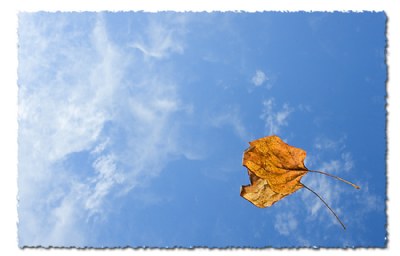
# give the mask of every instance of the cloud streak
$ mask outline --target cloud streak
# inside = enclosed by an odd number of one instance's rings
[[[356,191],[350,186],[341,182],[326,176],[313,173],[310,173],[303,178],[302,182],[319,194],[332,208],[346,225],[351,225],[355,228],[363,229],[362,226],[368,213],[383,211],[380,206],[384,205],[384,198],[378,195],[371,193],[368,188],[368,183],[363,182],[361,178],[355,180],[351,180],[351,172],[357,172],[357,167],[352,153],[347,150],[346,145],[346,136],[336,139],[317,137],[313,145],[317,152],[309,151],[309,158],[313,159],[308,164],[308,168],[312,170],[318,170],[333,174],[343,178],[348,179],[361,187],[361,189]],[[303,191],[301,197],[305,205],[308,212],[308,221],[316,221],[326,223],[331,223],[328,225],[339,225],[335,219],[319,199],[307,191]],[[356,208],[356,211],[350,211],[349,208]],[[351,197],[351,202],[345,199]],[[330,160],[326,159],[329,154]]]
[[[155,20],[150,20],[144,35],[139,35],[129,46],[140,51],[144,56],[152,58],[161,59],[166,58],[172,54],[183,54],[184,50],[183,39],[182,39],[184,28],[184,20],[180,19],[173,19],[172,21],[174,24],[174,29],[161,21]]]
[[[182,154],[178,145],[179,123],[175,117],[175,113],[184,112],[185,107],[179,98],[176,82],[163,76],[163,72],[154,70],[151,61],[141,62],[138,53],[124,52],[129,48],[118,47],[109,39],[103,15],[99,14],[90,17],[94,22],[90,31],[76,29],[69,33],[67,28],[72,24],[67,14],[38,14],[20,14],[19,92],[19,246],[38,246],[85,246],[89,241],[81,225],[103,217],[106,213],[104,203],[111,198],[124,195],[144,180],[158,175],[169,160],[170,156]],[[183,51],[180,38],[176,40],[176,31],[165,24],[151,24],[141,43],[142,53],[157,60]],[[87,176],[81,177],[76,167],[69,167],[68,158],[74,154],[90,154],[91,164],[86,168]],[[51,19],[57,19],[57,26],[52,26]],[[141,67],[140,73],[131,71],[136,67]],[[134,78],[128,81],[126,77]]]
[[[274,228],[282,235],[287,236],[297,228],[298,224],[298,223],[293,213],[289,212],[290,213],[283,213],[276,216],[276,218]]]
[[[253,139],[253,137],[247,129],[240,115],[240,112],[238,106],[227,111],[221,113],[217,115],[211,116],[210,121],[211,125],[218,128],[222,127],[226,125],[231,127],[235,133],[242,141],[247,142]]]
[[[301,182],[319,194],[336,213],[348,229],[357,230],[357,232],[368,232],[368,228],[364,226],[371,213],[378,214],[384,212],[384,200],[383,196],[370,190],[368,182],[362,177],[354,178],[355,174],[359,172],[355,158],[348,148],[346,135],[339,138],[321,137],[316,137],[312,144],[313,149],[307,152],[307,159],[311,159],[305,165],[311,170],[318,170],[333,174],[353,182],[361,187],[361,190],[356,190],[352,187],[337,180],[327,176],[315,173],[309,173],[303,177]],[[320,225],[324,225],[324,232],[329,229],[336,230],[341,228],[339,223],[318,197],[306,189],[302,189],[296,194],[277,204],[276,207],[281,207],[275,218],[274,229],[280,234],[290,239],[300,241],[298,237],[306,237],[310,235],[309,230],[315,230],[315,236],[322,235],[321,229],[316,228]],[[347,246],[348,244],[365,243],[350,235],[337,241],[338,246]],[[307,231],[303,229],[303,225],[311,228]],[[301,216],[306,216],[300,221],[295,220]],[[290,214],[286,213],[290,207]]]
[[[281,128],[288,125],[288,123],[287,119],[288,119],[290,114],[294,111],[289,105],[290,104],[284,104],[280,110],[276,110],[275,107],[276,107],[275,100],[274,98],[270,98],[264,101],[263,102],[263,110],[261,115],[260,118],[265,121],[265,126],[269,135],[278,134],[281,132]]]

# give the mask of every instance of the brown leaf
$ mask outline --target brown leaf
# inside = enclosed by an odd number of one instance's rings
[[[277,201],[303,187],[299,180],[308,172],[303,162],[307,153],[304,150],[291,146],[282,141],[278,136],[269,136],[250,142],[250,148],[244,152],[243,165],[248,168],[250,177],[252,182],[250,186],[242,187],[242,196],[257,206],[264,205],[263,207],[270,206]],[[247,195],[247,191],[253,191],[258,189],[262,190],[267,193],[258,192],[258,197]],[[261,203],[256,201],[264,202]]]
[[[271,206],[274,203],[282,199],[285,195],[274,192],[268,184],[266,180],[260,178],[253,174],[254,173],[249,172],[250,179],[252,184],[247,186],[242,186],[241,191],[241,196],[251,202],[258,207],[263,208]]]
[[[309,170],[305,167],[304,162],[307,153],[302,149],[291,146],[282,141],[279,137],[275,136],[269,136],[250,142],[250,147],[244,152],[243,159],[243,164],[248,170],[250,181],[250,185],[242,186],[240,195],[258,207],[262,208],[271,206],[276,202],[293,193],[302,188],[306,188],[318,196],[322,201],[331,211],[342,225],[345,228],[343,224],[333,211],[320,196],[300,182],[301,178],[309,172],[313,172],[323,174],[335,178],[353,186],[358,189],[360,188],[352,183],[330,174],[319,171],[313,171]]]

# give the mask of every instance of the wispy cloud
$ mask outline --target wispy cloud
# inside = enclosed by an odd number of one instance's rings
[[[287,120],[289,116],[294,110],[287,103],[283,104],[282,108],[279,110],[275,110],[276,106],[274,97],[264,101],[263,104],[263,110],[262,115],[259,117],[264,120],[267,131],[270,135],[275,134],[279,134],[282,127],[289,125]]]
[[[312,110],[311,106],[307,104],[300,104],[299,103],[298,108],[301,112],[311,112]]]
[[[145,178],[157,176],[169,160],[170,155],[184,155],[179,146],[179,123],[173,115],[179,112],[185,113],[187,108],[180,100],[176,83],[158,70],[154,70],[148,59],[143,63],[130,52],[124,52],[127,48],[117,46],[109,40],[104,18],[101,14],[94,15],[92,27],[72,30],[68,29],[72,20],[65,18],[67,14],[38,14],[20,14],[19,92],[19,244],[48,246],[69,245],[84,246],[87,241],[81,224],[106,214],[104,203],[111,195],[120,196],[128,192]],[[184,51],[180,39],[176,40],[176,28],[168,28],[167,23],[155,23],[150,25],[148,34],[144,35],[140,44],[144,53],[156,60]],[[73,169],[65,167],[70,154],[89,152],[92,162],[83,178]],[[141,66],[141,73],[132,73],[132,68]],[[57,18],[57,27],[50,21]],[[134,79],[126,80],[127,75]]]
[[[72,47],[74,39],[81,39],[77,35],[66,33],[63,38],[50,36],[58,30],[64,30],[65,20],[60,19],[55,27],[49,26],[36,15],[20,14],[19,99],[19,232],[20,245],[58,245],[63,241],[72,241],[67,239],[73,233],[72,239],[79,237],[79,229],[74,230],[76,217],[83,191],[87,189],[79,185],[82,183],[56,165],[71,153],[90,149],[98,138],[104,123],[111,118],[111,103],[108,92],[121,81],[119,72],[113,73],[110,69],[122,69],[123,65],[116,51],[106,48],[105,34],[100,20],[96,23],[90,38],[85,41],[93,44],[95,48]],[[64,65],[60,64],[58,58],[65,59]],[[53,17],[47,16],[50,22]]]
[[[282,235],[283,235],[287,236],[297,228],[298,224],[298,223],[293,213],[289,212],[290,213],[283,213],[276,216],[274,228]]]
[[[353,169],[354,167],[354,161],[351,153],[349,152],[345,152],[341,154],[341,158],[343,161],[343,170],[345,171],[349,171]]]
[[[333,208],[336,213],[340,215],[341,209],[339,203],[346,193],[349,188],[345,184],[326,176],[320,174],[310,173],[305,177],[303,178],[303,182],[317,193]],[[309,152],[310,156],[314,161],[310,161],[308,168],[312,170],[317,170],[332,174],[339,175],[344,171],[343,168],[345,161],[341,158],[327,160],[319,156],[323,155],[327,151],[332,151],[337,152],[339,145],[337,144],[333,144],[333,140],[325,139],[324,146],[317,146],[319,157],[314,158],[313,159],[314,152]],[[329,217],[329,223],[334,224],[338,224],[335,219],[327,210],[325,205],[313,194],[308,191],[304,191],[302,195],[304,202],[308,207],[307,208],[309,212],[310,219],[318,219],[321,221],[327,221]],[[327,212],[321,214],[320,210],[322,210]],[[340,156],[340,152],[335,154]]]
[[[85,208],[89,210],[90,215],[97,213],[101,210],[101,205],[104,198],[109,192],[111,188],[117,184],[121,184],[126,182],[124,174],[118,171],[116,164],[117,164],[116,160],[114,155],[111,154],[107,155],[102,155],[97,158],[92,164],[94,169],[97,175],[91,179],[90,182],[93,186],[90,192],[91,192],[85,200]]]
[[[144,35],[141,35],[133,41],[129,46],[138,50],[147,57],[162,59],[167,57],[174,53],[182,54],[184,51],[184,46],[182,38],[182,35],[184,31],[184,20],[175,18],[173,21],[175,26],[170,26],[171,20],[166,25],[164,21],[154,20],[150,20]]]
[[[376,211],[376,212],[383,211],[384,202],[384,198],[380,195],[372,193],[368,188],[368,183],[362,181],[362,177],[354,180],[353,172],[360,173],[355,162],[352,152],[348,151],[346,144],[347,139],[345,135],[337,139],[325,137],[317,137],[314,142],[314,150],[310,151],[307,157],[313,159],[307,163],[309,169],[314,170],[318,170],[339,176],[353,182],[362,188],[355,191],[352,187],[337,180],[320,174],[310,173],[303,178],[302,182],[319,194],[332,208],[346,225],[358,226],[361,231],[366,216],[371,212]],[[303,190],[301,196],[308,212],[308,221],[328,223],[331,225],[339,225],[336,220],[317,197],[308,191]],[[355,207],[358,210],[348,210]],[[351,198],[351,200],[346,200],[346,198]]]
[[[250,141],[253,137],[249,132],[246,127],[240,115],[239,107],[235,107],[228,110],[218,114],[211,117],[210,118],[210,124],[216,127],[221,127],[225,125],[231,126],[237,136],[242,140],[246,142]]]
[[[325,137],[317,136],[319,137],[316,137],[314,142],[313,147],[320,150],[335,150],[333,151],[341,150],[345,148],[345,140],[347,139],[346,136],[343,136],[336,140],[335,140]]]
[[[354,166],[354,163],[351,152],[344,152],[340,154],[340,158],[327,161],[323,162],[320,167],[323,171],[331,173],[338,173],[346,171],[346,172],[351,170]]]
[[[341,187],[342,184],[339,185],[331,182],[330,177],[321,176],[315,177],[309,177],[303,182],[309,187],[321,196],[336,212],[341,212],[338,208],[337,202],[340,200],[340,196],[343,191]],[[330,214],[327,210],[325,205],[313,194],[308,191],[303,191],[302,197],[306,205],[310,215],[310,219],[316,219],[327,220],[327,218],[331,218]],[[336,224],[336,220],[332,217],[332,223]],[[322,210],[327,212],[321,213],[320,210]],[[324,218],[320,217],[324,215]]]

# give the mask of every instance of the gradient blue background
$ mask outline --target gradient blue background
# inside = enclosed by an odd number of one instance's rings
[[[276,12],[252,13],[215,12],[211,13],[136,12],[96,13],[38,13],[19,14],[19,225],[19,246],[111,246],[190,247],[195,246],[218,247],[310,247],[382,247],[386,245],[386,163],[386,113],[385,14],[381,12],[347,13],[280,13]],[[333,216],[310,191],[301,190],[268,208],[259,209],[239,196],[240,186],[249,183],[247,171],[242,165],[242,155],[249,141],[272,134],[280,135],[287,143],[307,151],[306,165],[309,169],[320,170],[343,177],[362,187],[358,190],[331,178],[312,173],[306,175],[302,182],[320,194],[337,213],[347,227],[345,232]]]

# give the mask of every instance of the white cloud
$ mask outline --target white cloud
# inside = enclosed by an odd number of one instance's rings
[[[334,151],[342,150],[345,148],[345,144],[344,143],[346,139],[346,136],[343,136],[338,139],[336,139],[336,140],[324,137],[318,137],[316,138],[313,146],[317,149],[322,150],[336,150]]]
[[[370,191],[368,183],[363,183],[359,184],[361,188],[359,192],[360,193],[355,194],[355,200],[360,203],[361,206],[359,208],[356,214],[357,218],[359,218],[360,219],[364,217],[366,213],[373,212],[384,212],[385,208],[385,200],[384,195],[380,195]]]
[[[337,207],[336,202],[340,201],[340,199],[346,188],[343,188],[343,186],[347,186],[338,181],[335,180],[322,174],[313,173],[309,173],[306,177],[303,178],[302,182],[308,187],[321,196],[328,205],[337,213],[340,211]],[[311,217],[315,218],[317,215],[321,214],[320,212],[321,208],[329,214],[323,214],[331,219],[331,217],[329,211],[326,207],[321,200],[312,193],[308,191],[303,191],[302,197],[306,205]],[[320,166],[329,166],[330,163],[323,162]],[[328,173],[333,173],[321,167],[322,168],[318,170],[322,170]],[[336,221],[333,217],[333,222],[337,222]],[[337,165],[333,164],[333,168]]]
[[[345,152],[341,154],[341,158],[343,161],[343,167],[344,171],[349,171],[354,168],[354,163],[352,155],[350,152]]]
[[[342,163],[338,160],[329,160],[331,161],[323,162],[321,166],[322,167],[320,167],[322,171],[329,173],[336,173],[340,171],[341,171]]]
[[[335,207],[334,203],[338,198],[338,193],[335,194],[335,192],[333,189],[334,184],[328,181],[330,178],[322,175],[318,175],[320,176],[307,179],[307,182],[303,182],[308,185],[305,185],[321,196],[331,207]],[[307,201],[308,209],[312,218],[319,214],[321,209],[329,211],[328,210],[321,200],[312,193],[308,191],[305,191],[302,196],[305,201]],[[316,176],[319,174],[315,174]],[[313,174],[308,174],[311,175]]]
[[[116,165],[116,160],[114,155],[110,154],[108,155],[102,155],[97,158],[93,163],[93,167],[97,174],[90,182],[94,185],[89,196],[85,199],[85,208],[89,210],[90,214],[97,213],[101,208],[101,204],[104,197],[108,194],[110,189],[115,185],[125,182],[125,178],[123,174],[118,171]]]
[[[286,236],[290,235],[292,231],[296,230],[298,223],[295,217],[291,212],[287,213],[283,212],[276,216],[275,221],[274,228],[281,234]]]
[[[323,175],[309,173],[303,178],[302,182],[308,187],[312,189],[322,197],[326,202],[335,212],[344,224],[345,226],[360,230],[360,232],[365,229],[365,218],[372,212],[376,212],[383,213],[385,205],[384,197],[385,196],[370,192],[368,188],[368,183],[364,183],[357,181],[354,182],[362,188],[360,190],[356,190],[350,186],[334,179]],[[312,193],[306,190],[303,190],[301,196],[305,208],[308,213],[305,221],[315,223],[324,223],[325,226],[334,225],[340,225],[336,219],[321,201]]]
[[[78,209],[82,207],[80,198],[85,197],[90,193],[84,185],[80,184],[73,184],[68,194],[63,196],[60,205],[52,209],[44,215],[47,219],[40,224],[45,224],[45,230],[43,227],[38,227],[38,230],[34,230],[33,237],[24,238],[26,234],[22,236],[28,245],[31,244],[35,245],[48,246],[85,246],[85,241],[87,240],[78,225],[79,225],[77,219],[82,218],[81,213]],[[38,221],[33,221],[30,223],[34,223]]]
[[[76,208],[76,204],[80,197],[70,195],[76,193],[74,189],[77,185],[72,183],[73,177],[56,168],[55,164],[71,153],[89,149],[95,142],[99,135],[103,125],[111,116],[111,105],[109,99],[111,88],[121,82],[119,72],[113,73],[110,69],[122,69],[121,62],[116,61],[120,58],[117,52],[112,50],[104,51],[105,45],[101,21],[96,24],[92,37],[95,47],[94,51],[83,47],[71,48],[72,39],[67,36],[63,38],[46,37],[45,33],[49,30],[45,23],[32,19],[23,14],[20,21],[20,62],[19,79],[20,83],[19,98],[19,231],[20,244],[41,245],[60,244],[60,240],[66,239],[73,233],[77,233],[79,229],[72,231]],[[64,66],[60,65],[57,59],[62,56],[66,56]],[[62,30],[64,25],[61,18],[56,28]],[[50,196],[55,190],[59,192],[57,197]],[[35,72],[40,72],[43,77],[38,76]],[[79,237],[75,234],[71,239]],[[65,190],[56,190],[61,187]],[[55,218],[46,218],[51,215]],[[109,61],[114,66],[108,65]]]
[[[321,156],[324,152],[333,151],[333,152],[342,151],[342,153],[340,153],[340,157],[331,159],[323,162],[320,165],[319,170],[333,174],[343,172],[347,172],[353,169],[355,165],[354,162],[352,155],[350,152],[344,151],[345,146],[339,146],[343,149],[338,149],[338,144],[333,144],[329,143],[326,147],[321,147],[320,145],[316,147],[319,151]],[[307,158],[311,158],[313,160],[306,162],[311,166],[315,165],[315,161],[318,161],[318,159],[314,159],[312,155]],[[319,157],[314,157],[317,158]]]
[[[362,177],[355,180],[349,178],[353,171],[358,172],[352,153],[346,150],[346,138],[342,137],[336,140],[324,137],[326,138],[316,138],[314,145],[316,152],[310,151],[308,156],[314,159],[309,167],[312,170],[317,170],[333,174],[359,185],[361,189],[357,190],[347,184],[330,177],[316,173],[309,173],[301,180],[305,185],[319,194],[336,213],[346,226],[351,226],[354,228],[364,229],[366,216],[373,211],[378,212],[384,211],[384,199],[382,195],[371,193],[368,188],[368,183],[362,182]],[[308,191],[303,190],[301,196],[308,212],[308,216],[307,221],[321,223],[329,223],[329,225],[339,225],[335,218],[317,197]]]
[[[91,154],[98,154],[104,151],[109,144],[110,142],[110,138],[106,138],[106,139],[98,144],[91,152]]]
[[[176,85],[173,80],[165,78],[162,71],[153,70],[149,59],[144,63],[110,41],[101,14],[96,15],[95,23],[90,31],[76,31],[68,32],[64,29],[71,21],[60,16],[54,28],[49,15],[43,19],[37,14],[24,14],[20,16],[19,95],[19,245],[70,245],[84,246],[88,238],[82,229],[82,223],[107,213],[104,207],[105,202],[111,195],[120,196],[132,189],[146,177],[153,177],[159,174],[172,155],[184,153],[179,145],[179,123],[173,120],[174,113],[185,112],[186,107],[180,101]],[[176,29],[168,28],[167,24],[151,24],[149,34],[143,37],[142,47],[155,56],[166,58],[173,53],[183,51],[182,45],[175,41]],[[77,152],[89,152],[94,158],[91,171],[86,178],[62,165],[69,155]],[[118,131],[107,133],[104,129],[108,123]],[[126,74],[135,78],[133,82],[127,82],[123,79]],[[140,72],[135,72],[135,68],[140,68]],[[125,144],[122,149],[120,143]]]
[[[138,50],[147,57],[150,57],[160,59],[165,58],[169,56],[174,53],[182,54],[184,51],[184,45],[181,37],[183,31],[182,27],[184,24],[184,20],[178,18],[174,20],[174,27],[169,26],[162,21],[150,20],[148,27],[146,28],[145,35],[135,39],[133,43],[129,46]]]
[[[281,129],[283,126],[287,126],[288,124],[287,120],[289,116],[293,111],[293,110],[288,104],[284,104],[281,109],[282,110],[275,110],[275,101],[274,97],[264,101],[263,104],[264,107],[262,115],[259,117],[265,121],[265,125],[268,133],[271,135],[275,134],[279,134]]]
[[[260,86],[266,81],[269,79],[265,74],[264,72],[260,70],[256,70],[256,72],[252,78],[251,80],[254,85],[256,86]]]

